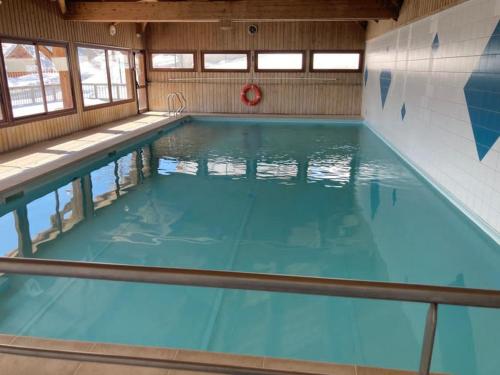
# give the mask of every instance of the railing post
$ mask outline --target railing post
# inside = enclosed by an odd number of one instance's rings
[[[35,87],[31,87],[30,89],[30,93],[31,103],[35,104],[36,102],[35,89],[36,89]]]
[[[434,303],[430,303],[427,315],[424,335],[421,354],[419,373],[419,375],[429,375],[432,357],[435,336],[437,321],[438,304]]]

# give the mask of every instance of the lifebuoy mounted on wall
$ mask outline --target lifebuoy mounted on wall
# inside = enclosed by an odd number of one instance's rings
[[[257,85],[253,84],[246,84],[242,89],[240,93],[240,96],[242,103],[248,106],[256,106],[261,101],[262,97],[262,93],[260,89]],[[247,95],[251,91],[252,91],[254,96],[252,100],[249,99]]]

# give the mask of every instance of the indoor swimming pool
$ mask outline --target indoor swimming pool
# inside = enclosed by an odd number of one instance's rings
[[[500,247],[409,166],[364,124],[354,121],[195,117],[192,121],[111,154],[101,160],[63,174],[0,206],[0,255],[168,267],[240,271],[495,289],[500,289]],[[65,339],[181,348],[333,362],[415,370],[418,366],[427,305],[421,304],[190,287],[47,277],[2,275],[0,279],[0,333]],[[500,369],[500,310],[440,306],[432,370],[461,375],[492,375]]]

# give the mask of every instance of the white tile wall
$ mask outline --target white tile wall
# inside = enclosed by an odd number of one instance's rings
[[[463,89],[500,19],[500,0],[470,0],[459,5],[378,37],[367,42],[365,59],[368,76],[363,95],[363,112],[367,124],[386,140],[473,218],[485,228],[499,241],[500,235],[500,138],[481,161],[478,156]],[[379,78],[381,70],[390,70],[392,74],[391,84],[384,108],[382,109]],[[432,43],[437,32],[441,45],[433,52]],[[406,117],[402,121],[401,108],[404,102],[406,107]]]

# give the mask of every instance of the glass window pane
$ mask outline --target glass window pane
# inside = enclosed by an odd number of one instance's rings
[[[135,69],[136,79],[137,83],[141,86],[145,86],[146,84],[145,76],[145,72],[144,55],[141,53],[136,53],[135,56]]]
[[[245,53],[204,53],[204,70],[242,70],[246,71],[248,68],[248,55]]]
[[[360,62],[360,53],[313,53],[313,70],[358,70]]]
[[[79,65],[84,104],[86,106],[97,105],[110,102],[108,87],[108,80],[107,75],[105,50],[92,48],[78,47],[78,53]]]
[[[68,109],[73,108],[73,103],[71,85],[71,78],[66,48],[56,46],[38,45],[46,98],[48,110],[49,112],[64,109]]]
[[[41,82],[37,63],[35,46],[30,44],[2,43],[2,49],[7,77],[7,81],[13,110],[13,116],[16,118],[45,112],[43,100]]]
[[[257,70],[303,70],[303,53],[258,53],[257,61],[258,63]]]
[[[194,69],[194,53],[152,53],[152,65],[153,69]]]
[[[138,106],[140,111],[146,110],[148,108],[147,97],[146,88],[140,88],[137,90],[138,102]]]
[[[112,50],[108,50],[108,57],[110,76],[111,80],[112,98],[113,101],[117,101],[131,99],[133,96],[132,91],[131,74],[129,60],[129,53],[125,51]]]

